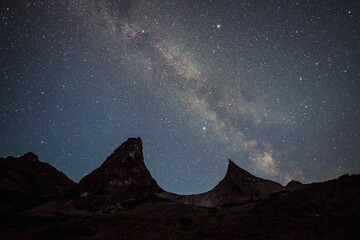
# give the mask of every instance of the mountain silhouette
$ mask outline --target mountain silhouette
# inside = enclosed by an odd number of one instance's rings
[[[210,191],[194,195],[179,195],[167,192],[160,188],[145,166],[142,150],[141,138],[129,138],[107,158],[103,164],[85,177],[77,184],[49,164],[40,162],[35,154],[28,153],[21,157],[0,158],[0,239],[219,239],[360,239],[360,175],[345,175],[335,179],[320,183],[303,184],[297,181],[292,181],[285,187],[275,182],[257,177],[242,169],[230,160],[227,172],[223,180]]]

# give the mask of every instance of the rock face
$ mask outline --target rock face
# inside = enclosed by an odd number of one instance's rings
[[[85,177],[79,182],[78,189],[80,196],[76,201],[76,204],[80,207],[95,210],[107,211],[114,204],[124,201],[145,199],[149,197],[155,192],[162,191],[145,166],[142,150],[142,143],[140,138],[130,138],[112,153],[101,166]]]
[[[196,206],[211,207],[234,203],[240,204],[266,198],[271,194],[285,189],[283,186],[275,182],[256,177],[236,165],[229,159],[229,166],[225,177],[215,188],[207,192],[201,194],[184,196],[166,192],[156,194],[160,197],[177,202],[194,205]]]
[[[18,158],[12,157],[0,158],[0,182],[1,210],[22,210],[33,206],[46,200],[62,197],[76,184],[64,174],[48,164],[40,162],[35,154],[31,153],[28,153],[23,156]]]

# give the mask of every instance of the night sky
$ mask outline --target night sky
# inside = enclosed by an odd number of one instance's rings
[[[19,156],[30,151],[38,155],[41,161],[50,163],[76,181],[96,168],[122,143],[129,137],[142,137],[146,165],[160,186],[168,191],[183,194],[204,192],[215,186],[225,175],[229,158],[241,167],[257,176],[277,181],[284,184],[293,179],[303,182],[323,181],[348,173],[360,173],[360,2],[351,0],[307,1],[233,1],[107,0],[20,1],[2,0],[0,4],[1,17],[0,32],[0,156]]]

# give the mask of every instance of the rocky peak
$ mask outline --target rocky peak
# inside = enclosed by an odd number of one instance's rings
[[[161,189],[153,178],[145,165],[142,150],[142,143],[140,138],[130,138],[125,142],[112,153],[99,168],[95,170],[80,181],[78,186],[80,197],[77,202],[80,207],[96,210],[108,210],[113,204],[124,201],[147,198],[155,192],[161,191]]]
[[[198,206],[211,207],[234,203],[239,204],[243,204],[251,201],[255,201],[266,198],[272,193],[280,191],[284,189],[283,186],[275,182],[257,177],[242,169],[236,165],[233,161],[229,160],[228,170],[223,180],[211,190],[204,193],[193,195],[183,196],[165,192],[158,194],[158,196],[174,201]]]
[[[297,189],[302,187],[305,185],[300,182],[295,180],[293,180],[291,181],[284,187],[288,190],[293,189]]]
[[[253,175],[241,168],[236,165],[233,161],[229,159],[228,169],[223,181],[225,180],[230,181],[237,181],[241,179],[245,179],[251,177],[253,177]]]
[[[31,152],[29,152],[25,154],[22,156],[22,158],[32,160],[38,160],[38,156],[35,154]]]
[[[142,154],[142,143],[141,138],[129,138],[129,139],[116,149],[106,160],[102,165],[103,167],[110,166],[116,169],[123,167],[124,164],[130,164],[134,165],[136,164],[140,165],[144,165],[144,160]]]
[[[47,164],[45,163],[40,162],[37,155],[31,152],[28,152],[22,156],[18,157],[9,156],[5,159],[2,160],[2,163],[12,167],[19,168],[23,167],[24,165],[28,167],[35,164],[36,166],[38,163],[39,167],[41,164]],[[23,166],[19,166],[20,163]]]

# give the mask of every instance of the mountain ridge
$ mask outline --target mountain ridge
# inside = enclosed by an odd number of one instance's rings
[[[302,184],[296,181],[291,182],[285,186],[272,181],[256,177],[229,160],[229,165],[225,176],[214,188],[205,193],[193,195],[178,195],[166,192],[157,185],[144,163],[141,138],[131,138],[114,151],[101,166],[86,176],[77,184],[48,164],[41,163],[35,154],[28,153],[21,157],[0,158],[0,239],[118,239],[126,235],[126,239],[271,239],[309,239],[360,239],[360,175],[344,175],[338,178],[320,183]]]
[[[64,173],[60,172],[49,164],[40,162],[35,154],[28,153],[21,157],[17,158],[9,156],[7,159],[12,159],[14,162],[26,159],[33,162],[38,162],[51,169],[52,172],[57,171],[63,177],[62,181],[66,181],[69,186],[59,194],[52,197],[59,197],[70,196],[74,201],[77,208],[95,211],[110,211],[113,205],[122,202],[147,199],[155,196],[162,199],[196,206],[207,207],[212,207],[235,203],[242,204],[267,198],[272,194],[280,191],[289,190],[295,190],[304,187],[306,185],[294,180],[288,183],[285,187],[278,183],[273,181],[257,177],[236,165],[233,161],[229,159],[228,166],[225,176],[215,187],[204,193],[185,195],[181,195],[163,190],[152,177],[145,164],[142,149],[142,140],[139,138],[129,138],[122,144],[96,169],[82,178],[78,183],[73,182]],[[0,190],[4,190],[1,183],[5,184],[3,179],[0,183]],[[0,161],[1,165],[5,161]]]

